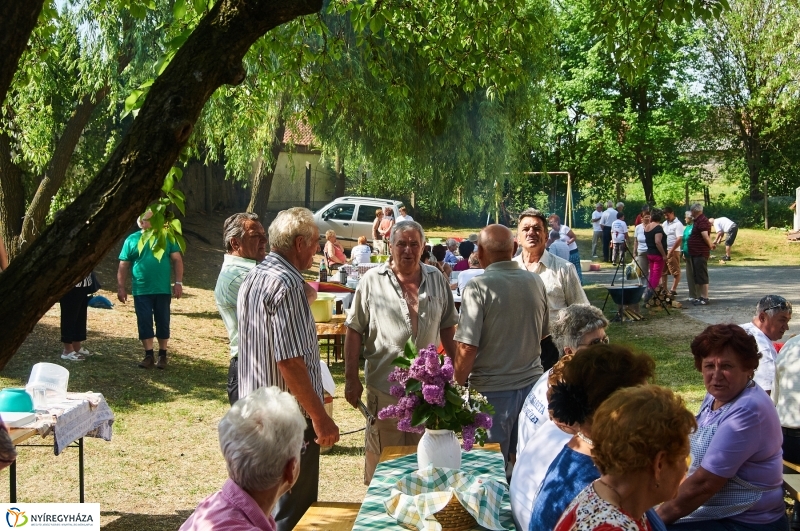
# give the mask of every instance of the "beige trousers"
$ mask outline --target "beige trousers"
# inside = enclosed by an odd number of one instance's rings
[[[397,419],[392,418],[384,420],[376,420],[375,424],[366,426],[365,443],[365,460],[364,483],[369,486],[380,458],[381,451],[387,446],[406,446],[417,445],[422,435],[397,430]],[[379,411],[389,405],[397,405],[397,399],[370,386],[367,386],[367,400],[366,405],[371,414],[377,418]]]

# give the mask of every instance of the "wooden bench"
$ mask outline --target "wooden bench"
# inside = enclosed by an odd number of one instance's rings
[[[800,465],[783,460],[784,469],[783,474],[783,489],[791,498],[797,502],[800,502],[800,498],[798,493],[800,493]]]
[[[309,508],[294,529],[297,531],[351,531],[359,511],[361,507],[361,503],[329,502],[316,502]]]

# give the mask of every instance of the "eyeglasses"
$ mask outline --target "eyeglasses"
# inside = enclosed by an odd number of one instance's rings
[[[589,342],[590,343],[586,343],[578,344],[577,346],[581,347],[586,346],[590,346],[602,344],[609,344],[610,340],[608,336],[605,336],[601,338],[596,338]]]
[[[782,311],[787,311],[791,312],[792,310],[792,305],[788,301],[784,300],[780,302],[763,310],[764,312],[769,311],[775,309],[779,309]]]
[[[301,455],[303,455],[306,453],[309,442],[304,441],[301,446],[300,451]]]

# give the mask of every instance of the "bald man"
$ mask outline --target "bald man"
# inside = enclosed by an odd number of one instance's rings
[[[463,385],[469,380],[470,386],[484,395],[495,410],[488,440],[500,444],[506,462],[513,461],[516,453],[517,421],[525,399],[534,384],[543,372],[540,356],[540,340],[549,335],[549,318],[546,289],[538,275],[522,269],[511,259],[516,249],[513,233],[503,225],[489,225],[479,234],[477,256],[485,272],[468,283],[463,290],[459,325],[454,338],[458,345],[454,361],[456,381]]]

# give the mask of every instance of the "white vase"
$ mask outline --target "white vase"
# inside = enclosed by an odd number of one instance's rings
[[[455,434],[452,430],[439,429],[426,429],[418,445],[417,457],[419,470],[423,470],[429,465],[440,468],[444,468],[459,469],[461,464],[461,446]]]

